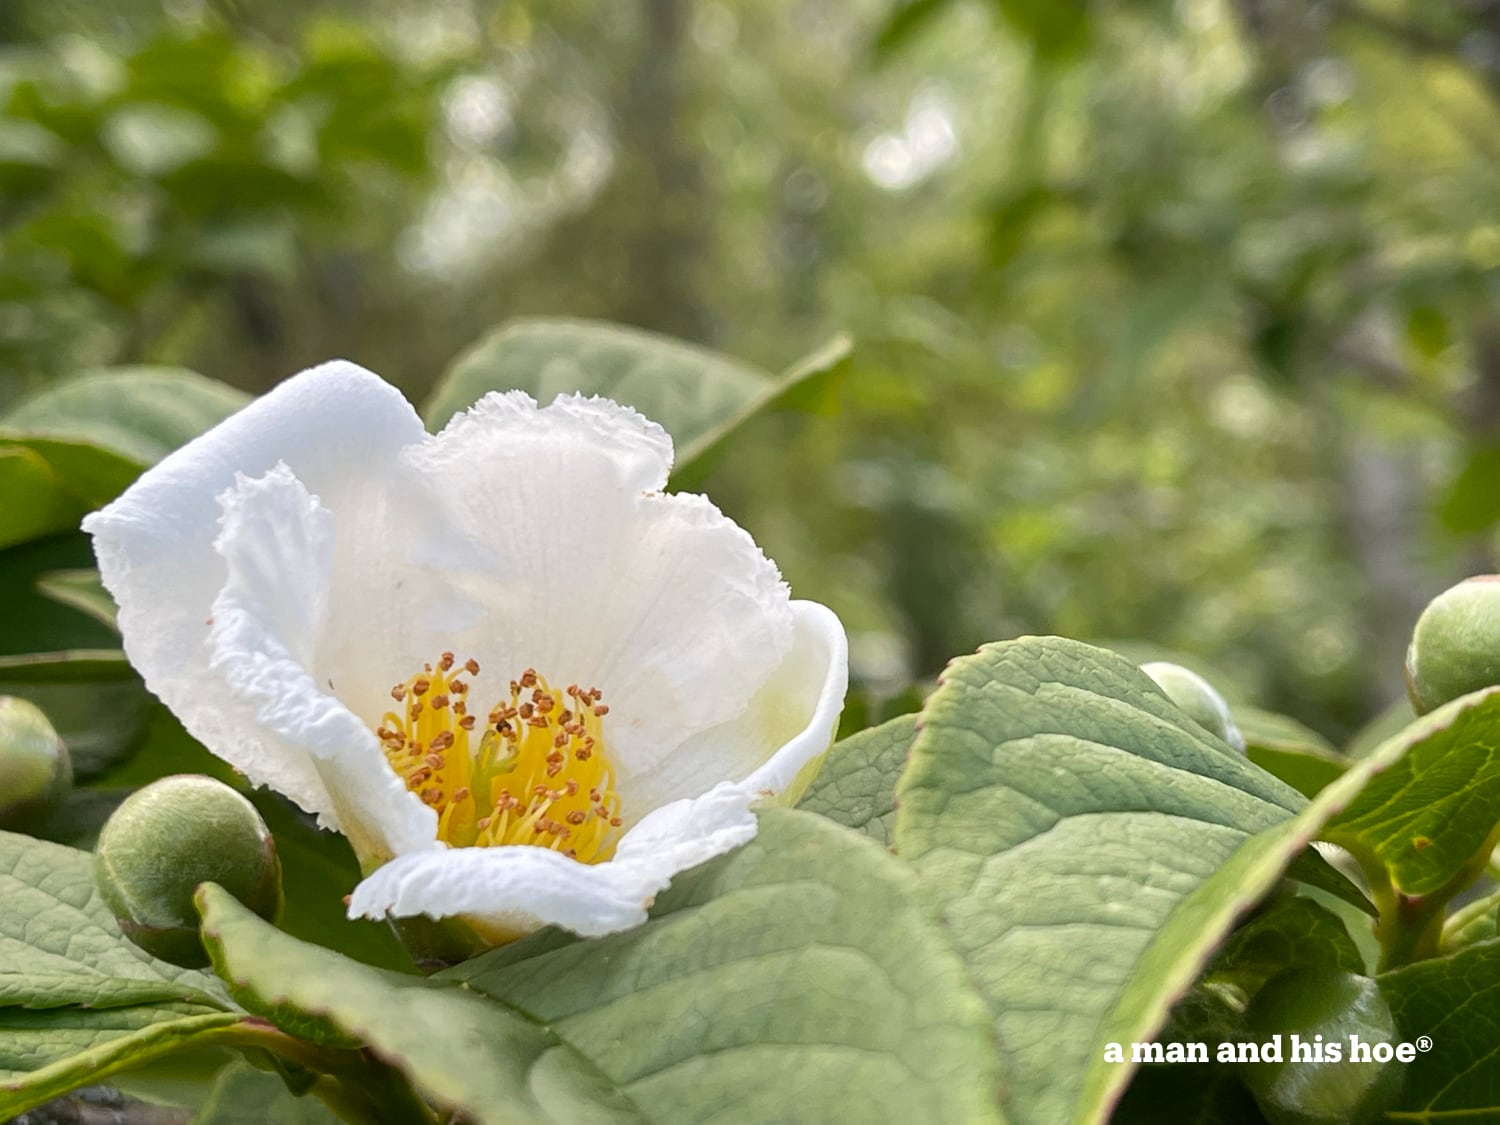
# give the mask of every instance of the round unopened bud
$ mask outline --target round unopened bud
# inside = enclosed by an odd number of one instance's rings
[[[66,747],[42,711],[27,700],[0,695],[0,829],[27,830],[36,827],[68,792],[72,783],[72,766]]]
[[[254,806],[243,796],[217,780],[196,774],[163,778],[128,796],[106,823],[96,845],[94,861],[95,883],[126,937],[151,954],[184,967],[197,968],[210,963],[201,941],[193,896],[197,886],[214,881],[263,918],[274,921],[282,906],[281,869],[273,838]]]
[[[1418,715],[1424,714],[1462,695],[1500,683],[1500,574],[1468,578],[1433,599],[1418,618],[1407,653],[1405,670],[1409,696]]]
[[[1260,1044],[1260,1062],[1246,1061],[1239,1070],[1267,1121],[1274,1125],[1352,1125],[1379,1120],[1400,1089],[1405,1064],[1392,1056],[1400,1038],[1390,1009],[1374,979],[1353,974],[1311,969],[1290,972],[1272,979],[1255,997],[1245,1015],[1246,1028]]]
[[[1200,675],[1180,665],[1163,660],[1140,665],[1141,670],[1153,680],[1168,698],[1200,725],[1237,750],[1244,752],[1246,748],[1245,740],[1233,719],[1227,703],[1219,692]]]

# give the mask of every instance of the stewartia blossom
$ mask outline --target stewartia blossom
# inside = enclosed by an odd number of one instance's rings
[[[747,535],[702,496],[664,494],[673,448],[663,428],[608,400],[563,395],[544,410],[523,393],[490,394],[432,437],[400,393],[366,370],[337,361],[296,376],[148,471],[121,497],[88,519],[104,583],[117,600],[126,655],[193,735],[255,783],[275,788],[350,838],[367,875],[351,895],[350,916],[460,916],[499,936],[555,923],[589,936],[635,926],[674,874],[748,841],[756,832],[753,803],[796,797],[830,743],[847,684],[846,634],[822,605],[791,600],[778,572]]]

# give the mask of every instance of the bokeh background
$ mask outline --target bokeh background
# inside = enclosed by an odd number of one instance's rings
[[[861,700],[901,707],[904,692],[980,642],[1035,631],[1183,652],[1227,688],[1340,737],[1400,695],[1404,641],[1425,599],[1461,575],[1493,568],[1500,503],[1500,4],[1490,0],[760,0],[548,0],[0,0],[0,407],[70,372],[123,363],[179,364],[254,391],[335,354],[365,363],[419,397],[461,349],[506,317],[539,313],[602,317],[683,337],[775,369],[845,331],[857,342],[832,410],[757,418],[718,462],[705,487],[779,562],[797,594],[832,604],[849,624]]]

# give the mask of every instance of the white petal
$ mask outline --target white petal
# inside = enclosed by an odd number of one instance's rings
[[[546,848],[522,846],[453,849],[403,856],[380,868],[355,888],[349,906],[350,917],[467,916],[500,930],[525,933],[551,923],[585,936],[600,936],[641,924],[655,897],[676,874],[751,840],[757,827],[749,808],[751,795],[736,786],[724,785],[696,800],[679,802],[651,814],[622,839],[614,860],[596,865],[581,864]]]
[[[329,812],[327,792],[305,755],[286,746],[258,745],[238,733],[255,724],[254,708],[235,700],[221,677],[207,668],[204,646],[210,606],[227,578],[225,564],[214,548],[219,512],[217,497],[234,484],[237,473],[260,475],[282,462],[332,510],[362,510],[364,498],[382,489],[384,467],[394,462],[399,447],[424,437],[420,419],[399,392],[366,370],[338,361],[295,376],[145,473],[124,495],[83,522],[93,537],[103,582],[117,601],[126,654],[148,684],[196,738],[265,785],[269,784],[312,811]]]
[[[756,833],[757,823],[750,807],[756,796],[744,787],[725,781],[699,796],[674,802],[656,809],[626,833],[618,845],[613,863],[657,869],[664,887],[672,876],[749,841]]]
[[[616,482],[628,492],[658,491],[665,486],[673,461],[673,442],[665,430],[630,407],[596,396],[560,395],[547,407],[539,410],[536,401],[523,392],[489,393],[449,422],[434,444],[435,461],[456,456],[481,469],[519,470],[542,477],[576,473],[579,457],[589,460],[590,480]],[[514,484],[514,476],[483,476],[483,480]]]
[[[847,690],[848,672],[847,635],[834,612],[816,603],[795,600],[790,605],[795,627],[793,648],[753,698],[746,712],[729,722],[703,732],[684,742],[655,767],[623,779],[619,787],[623,809],[652,808],[707,789],[722,778],[737,781],[758,797],[787,795],[794,802],[801,793],[787,793],[797,783],[805,786],[812,777],[801,775],[824,754],[832,741]]]
[[[424,513],[424,523],[406,534],[428,565],[424,580],[430,588],[443,587],[448,605],[471,605],[471,625],[427,642],[475,657],[494,679],[475,684],[479,697],[531,666],[558,686],[574,682],[603,691],[610,710],[604,739],[622,776],[652,767],[684,739],[741,715],[762,683],[781,664],[793,641],[789,595],[777,571],[747,534],[702,497],[646,491],[663,484],[670,459],[665,433],[633,412],[609,402],[565,397],[541,411],[524,395],[489,396],[430,443],[403,454],[426,498],[401,504],[404,511]]]
[[[229,728],[217,751],[232,762],[243,763],[253,781],[260,761],[308,761],[325,788],[332,822],[348,836],[361,859],[436,846],[437,818],[388,767],[374,732],[316,680],[310,670],[329,607],[335,550],[334,515],[309,493],[284,464],[255,479],[242,476],[222,497],[222,530],[214,546],[226,563],[227,579],[212,608],[209,667],[222,676],[236,705],[253,709],[254,721]]]

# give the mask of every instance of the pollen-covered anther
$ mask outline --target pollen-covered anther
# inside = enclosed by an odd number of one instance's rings
[[[512,845],[545,846],[586,864],[610,858],[622,824],[613,767],[605,750],[600,719],[609,712],[598,689],[571,684],[559,693],[532,667],[509,682],[509,697],[488,708],[483,725],[465,703],[480,672],[479,663],[447,653],[390,692],[401,711],[386,713],[376,731],[388,760],[407,787],[438,814],[438,838],[454,847]]]

